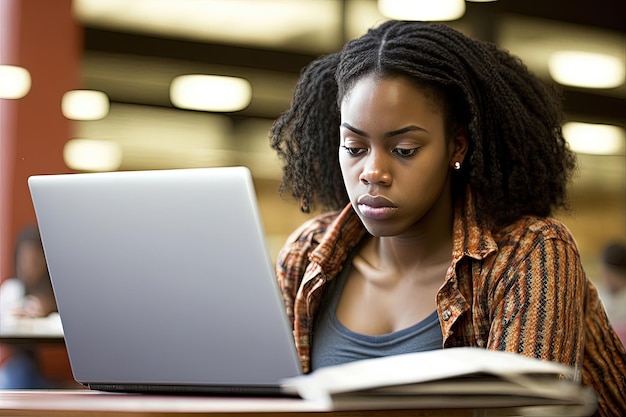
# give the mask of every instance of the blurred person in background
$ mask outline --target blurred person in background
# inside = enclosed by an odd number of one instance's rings
[[[602,299],[606,309],[608,317],[623,343],[626,345],[626,245],[622,242],[613,242],[606,245],[601,253],[601,260],[600,268],[601,284],[604,288],[602,295]]]
[[[8,323],[15,324],[21,319],[29,319],[46,317],[58,310],[55,300],[39,232],[37,226],[30,226],[23,229],[18,236],[15,247],[15,276],[4,280],[0,286],[0,325],[6,328]],[[0,356],[0,389],[24,389],[51,388],[51,384],[41,375],[34,351],[26,348],[2,345]]]

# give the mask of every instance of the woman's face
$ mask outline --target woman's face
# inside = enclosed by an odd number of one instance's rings
[[[399,236],[418,231],[420,224],[430,223],[437,218],[448,217],[442,221],[451,222],[450,172],[455,161],[463,162],[468,141],[460,134],[451,139],[446,137],[445,118],[441,105],[424,91],[404,77],[382,78],[367,76],[356,83],[341,102],[341,119],[339,159],[344,181],[351,203],[368,231],[375,236]]]

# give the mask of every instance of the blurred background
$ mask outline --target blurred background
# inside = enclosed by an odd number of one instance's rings
[[[307,218],[288,197],[277,194],[282,166],[269,146],[268,131],[274,119],[287,107],[300,70],[316,57],[340,49],[342,44],[389,18],[393,7],[371,0],[0,0],[0,238],[0,279],[10,275],[12,243],[17,230],[35,220],[26,184],[27,176],[41,173],[84,172],[246,165],[252,170],[272,257],[288,234]],[[429,15],[422,19],[440,20],[472,36],[497,43],[522,59],[532,71],[548,83],[558,83],[565,93],[566,137],[579,156],[580,171],[571,189],[572,211],[557,215],[571,229],[579,244],[585,266],[592,278],[597,273],[599,252],[608,240],[626,240],[626,142],[624,130],[626,117],[626,86],[624,82],[626,9],[622,0],[505,0],[481,2],[457,0],[457,9],[447,16]],[[217,84],[226,87],[231,80],[242,101],[232,102],[236,92],[213,93],[208,75],[227,76]],[[421,3],[439,5],[447,1],[404,0],[398,18],[411,18],[409,6]],[[230,98],[229,103],[204,102],[202,98]],[[17,92],[20,79],[26,84]]]

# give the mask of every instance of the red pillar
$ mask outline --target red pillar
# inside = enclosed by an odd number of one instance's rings
[[[70,172],[63,162],[63,146],[70,136],[71,123],[61,114],[61,98],[66,91],[79,88],[79,69],[82,46],[82,31],[72,14],[70,0],[0,0],[0,64],[20,65],[31,73],[32,85],[28,94],[20,99],[0,99],[0,280],[13,275],[13,248],[16,235],[21,228],[36,221],[27,184],[27,178],[32,175]]]

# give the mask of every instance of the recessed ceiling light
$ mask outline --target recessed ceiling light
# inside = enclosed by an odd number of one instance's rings
[[[172,82],[170,88],[170,98],[173,104],[177,107],[185,109],[220,112],[229,112],[243,110],[250,104],[252,93],[250,82],[242,78],[227,76],[193,74],[178,76]]]
[[[0,65],[0,99],[18,99],[24,97],[29,92],[31,85],[31,77],[29,71],[22,67],[11,65]]]
[[[624,63],[616,57],[608,55],[578,51],[559,51],[554,53],[550,56],[548,64],[551,77],[560,84],[582,87],[593,88],[614,88],[624,84],[625,78],[625,72]]]
[[[391,19],[406,20],[445,21],[457,20],[463,16],[465,12],[465,0],[413,0],[409,1],[405,0],[378,0],[378,8],[381,14]]]
[[[626,140],[626,135],[624,129],[618,126],[612,125],[575,122],[569,122],[564,124],[563,129],[563,135],[568,142],[571,149],[579,153],[601,155],[606,155],[623,154]]]
[[[120,145],[112,141],[89,139],[71,139],[65,145],[63,151],[63,156],[65,163],[69,168],[80,171],[113,171],[118,170],[122,162],[122,151]]]
[[[106,117],[109,111],[109,98],[104,92],[91,90],[73,90],[65,93],[62,99],[62,112],[65,117],[72,120],[98,120]]]

